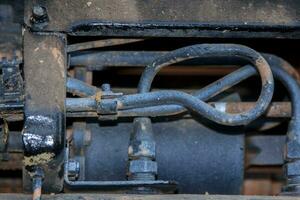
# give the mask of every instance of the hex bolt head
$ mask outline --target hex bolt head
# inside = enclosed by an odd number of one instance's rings
[[[131,174],[140,173],[144,173],[157,174],[157,163],[155,161],[147,160],[131,160],[129,164],[129,171]]]
[[[32,9],[32,15],[30,21],[34,29],[38,29],[41,30],[48,25],[49,19],[46,8],[42,6],[38,5],[34,5]]]

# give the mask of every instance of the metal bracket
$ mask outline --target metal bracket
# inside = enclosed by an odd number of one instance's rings
[[[153,181],[73,181],[69,180],[68,164],[69,160],[69,147],[67,144],[67,148],[65,150],[65,164],[64,179],[66,186],[70,189],[87,189],[91,190],[95,189],[110,190],[128,190],[130,191],[135,188],[144,187],[149,187],[166,192],[170,192],[176,190],[177,183],[172,181],[155,180]]]

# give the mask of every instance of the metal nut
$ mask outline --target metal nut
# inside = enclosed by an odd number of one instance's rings
[[[47,25],[49,21],[49,17],[47,13],[47,11],[45,7],[38,5],[34,5],[32,9],[32,15],[30,20],[32,25],[37,29],[42,29],[47,26]]]
[[[157,163],[153,161],[149,160],[134,160],[130,161],[129,169],[130,173],[134,174],[135,173],[151,173],[156,174],[157,172]]]
[[[74,160],[69,160],[68,163],[68,176],[71,181],[74,181],[78,179],[79,177],[80,169],[80,165],[78,161]]]

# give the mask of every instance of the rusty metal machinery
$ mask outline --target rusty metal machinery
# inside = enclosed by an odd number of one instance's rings
[[[120,1],[93,0],[89,1],[45,0],[10,1],[2,0],[0,4],[0,72],[0,199],[118,199],[122,198],[163,199],[298,199],[300,194],[300,84],[298,47],[300,39],[300,3],[296,0],[255,1],[213,0],[162,1],[130,0]],[[240,196],[245,194],[264,195],[264,197]],[[268,188],[268,191],[259,192],[263,188]]]

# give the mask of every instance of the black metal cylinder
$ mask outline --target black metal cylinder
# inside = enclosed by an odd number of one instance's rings
[[[244,136],[240,127],[236,129],[208,124],[203,124],[205,120],[201,119],[201,124],[198,120],[190,119],[173,120],[169,118],[164,120],[153,122],[153,131],[156,144],[156,158],[158,169],[157,179],[162,180],[173,180],[178,182],[178,193],[203,193],[207,192],[210,194],[240,194],[243,181],[244,151]],[[121,122],[117,123],[109,122],[102,122],[100,123],[88,123],[87,126],[91,131],[91,144],[87,148],[85,156],[85,176],[86,180],[100,180],[113,181],[126,180],[128,153],[128,146],[130,139],[130,134],[134,128],[132,122]]]

